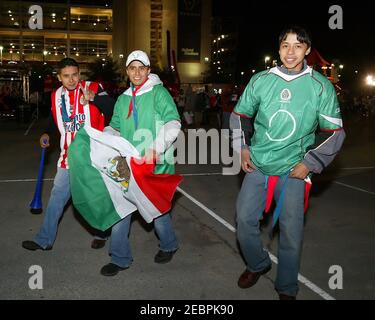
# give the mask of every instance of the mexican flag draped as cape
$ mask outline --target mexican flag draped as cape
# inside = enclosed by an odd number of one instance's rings
[[[182,180],[181,176],[174,174],[154,174],[155,164],[136,163],[135,159],[140,157],[137,149],[124,138],[109,133],[99,131],[88,126],[84,126],[77,133],[74,140],[69,148],[68,157],[72,198],[74,206],[92,227],[104,231],[137,209],[148,224],[164,213],[168,212],[171,208],[171,203],[177,187]]]

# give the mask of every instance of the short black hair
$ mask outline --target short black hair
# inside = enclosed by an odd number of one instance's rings
[[[68,66],[73,66],[78,68],[79,70],[79,64],[74,59],[70,58],[65,58],[58,62],[57,67],[57,72],[60,73],[62,69]]]
[[[292,26],[288,26],[282,30],[279,36],[279,46],[285,40],[288,34],[296,34],[297,36],[297,40],[302,43],[305,43],[310,49],[312,42],[310,33],[305,29],[299,26],[295,25],[290,25]]]

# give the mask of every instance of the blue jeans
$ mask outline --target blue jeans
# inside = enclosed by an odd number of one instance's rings
[[[128,237],[130,228],[131,218],[132,215],[130,214],[112,227],[112,231],[110,241],[110,248],[109,252],[111,256],[111,262],[123,268],[129,267],[133,260]],[[178,242],[173,228],[170,213],[161,216],[154,220],[154,227],[160,241],[160,250],[168,252],[178,250]]]
[[[283,205],[279,219],[280,234],[278,250],[278,262],[277,277],[275,283],[276,292],[294,296],[298,294],[298,276],[303,238],[304,214],[304,188],[305,182],[302,180],[289,178],[286,185]],[[264,211],[266,198],[265,177],[260,171],[256,170],[251,173],[246,174],[237,201],[237,237],[249,271],[256,272],[261,271],[271,265],[271,261],[267,251],[264,251],[260,235],[259,221]],[[274,192],[274,196],[277,202],[278,202],[286,177],[280,177]]]
[[[57,168],[57,172],[54,180],[54,184],[51,193],[47,208],[44,217],[43,223],[39,231],[36,235],[33,240],[43,248],[52,247],[54,242],[56,238],[58,225],[59,220],[63,213],[66,204],[71,196],[70,189],[70,185],[69,170],[61,168]]]

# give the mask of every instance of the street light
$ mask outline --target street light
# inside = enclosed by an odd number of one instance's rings
[[[0,46],[0,63],[2,66],[3,62],[2,64],[3,59],[3,55],[2,57],[4,47],[2,46]]]
[[[264,60],[265,64],[265,69],[267,69],[267,63],[270,59],[269,55],[268,57],[267,55]]]
[[[375,86],[375,79],[372,75],[368,75],[366,78],[366,81],[367,85],[371,86]]]

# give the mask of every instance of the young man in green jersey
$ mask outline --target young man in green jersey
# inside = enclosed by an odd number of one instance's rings
[[[254,285],[261,275],[269,271],[272,265],[269,255],[264,249],[260,238],[259,221],[264,211],[268,210],[274,196],[276,203],[272,225],[279,221],[280,234],[278,252],[279,262],[275,287],[280,299],[295,299],[298,291],[298,276],[303,237],[304,212],[307,207],[308,191],[311,184],[310,173],[320,173],[334,158],[341,147],[345,137],[338,102],[334,88],[329,80],[306,64],[305,56],[309,54],[311,47],[311,40],[307,32],[301,28],[296,26],[287,28],[281,32],[279,39],[279,53],[282,64],[254,75],[251,79],[233,112],[231,118],[231,128],[243,130],[235,143],[241,144],[241,165],[246,174],[237,201],[237,236],[247,267],[238,280],[239,287],[248,288]],[[320,133],[316,138],[315,134],[319,127]]]
[[[109,125],[116,130],[126,139],[134,145],[147,163],[157,161],[154,174],[174,174],[173,148],[172,144],[177,137],[181,127],[180,119],[175,102],[156,74],[151,73],[149,57],[144,51],[136,50],[129,54],[126,63],[126,71],[130,81],[130,88],[120,95],[114,107],[114,113]],[[127,269],[133,261],[128,237],[132,215],[129,215],[112,227],[110,247],[111,262],[102,267],[101,274],[105,276],[114,276],[120,271]],[[154,227],[160,241],[159,250],[154,258],[154,263],[166,263],[170,261],[179,246],[173,227],[170,214],[166,213],[154,220]]]

